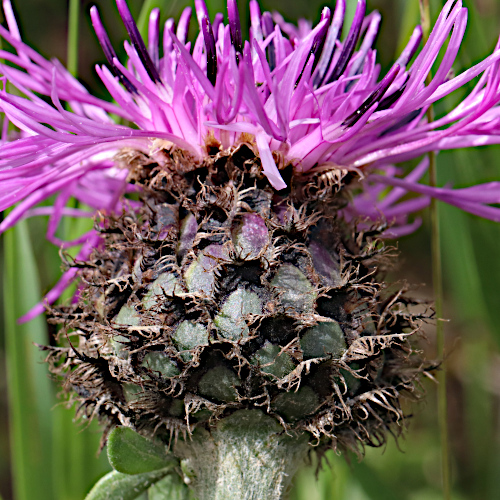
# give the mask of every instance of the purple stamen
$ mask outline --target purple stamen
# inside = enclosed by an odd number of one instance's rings
[[[413,111],[404,117],[395,124],[382,132],[379,137],[382,137],[398,130],[410,123],[422,113],[422,108]]]
[[[365,24],[368,24],[364,37],[360,45],[357,57],[349,71],[349,76],[360,74],[362,72],[368,52],[374,45],[379,33],[379,28],[381,20],[381,14],[375,11],[365,18]],[[353,80],[350,85],[354,84]]]
[[[342,124],[346,128],[352,126],[377,102],[381,99],[390,86],[394,81],[400,70],[400,65],[395,65],[382,80],[377,87],[356,111],[346,118]]]
[[[391,94],[380,101],[379,105],[377,109],[380,110],[384,110],[390,108],[401,96],[405,90],[407,85],[407,82],[409,77],[407,74],[407,77],[405,81],[401,87]]]
[[[262,30],[264,38],[266,38],[274,32],[274,23],[272,19],[272,15],[267,11],[262,14],[261,20]],[[271,73],[275,69],[276,65],[276,56],[274,42],[273,40],[272,42],[268,44],[266,51],[270,69]]]
[[[316,36],[313,41],[310,51],[307,57],[301,72],[295,84],[295,88],[300,81],[311,56],[314,56],[313,67],[312,65],[311,74],[313,73],[319,61],[325,42],[328,30],[328,21],[323,28]],[[329,8],[325,7],[322,12],[320,22],[327,20],[329,21],[331,12]]]
[[[237,60],[238,60],[239,56],[238,54],[241,54],[243,50],[242,45],[242,34],[238,8],[236,0],[228,0],[227,5],[229,24],[232,44],[235,48]]]
[[[330,21],[331,13],[330,9],[327,7],[325,7],[322,12],[320,22],[326,20],[328,21],[325,25],[323,29],[317,34],[314,40],[311,48],[310,55],[314,56],[313,66],[311,71],[314,72],[320,60],[320,57],[324,48],[329,27],[328,22]]]
[[[215,86],[217,73],[217,57],[216,52],[215,39],[213,35],[212,27],[209,20],[205,17],[202,22],[201,28],[203,33],[207,55],[207,76],[211,83]]]
[[[137,89],[124,74],[120,72],[113,61],[117,56],[102,23],[96,6],[92,6],[90,10],[91,19],[96,35],[114,76],[116,76],[129,93],[138,94]]]
[[[319,62],[316,74],[313,81],[314,87],[317,88],[323,80],[331,64],[336,48],[336,42],[342,30],[345,14],[346,7],[345,0],[337,0],[335,9],[333,19],[328,31],[325,43]]]
[[[326,84],[336,81],[344,72],[353,53],[359,38],[366,11],[366,0],[358,0],[358,3],[352,25],[347,38],[344,44],[343,49],[335,66],[332,72],[328,78]]]
[[[153,82],[161,82],[160,76],[156,67],[151,59],[146,47],[135,22],[133,19],[129,9],[125,0],[116,0],[118,10],[126,29],[132,43],[137,52],[140,59],[149,76]]]
[[[216,43],[212,26],[209,19],[208,12],[205,2],[202,0],[195,0],[195,7],[199,25],[204,38],[207,61],[207,76],[210,82],[215,86],[217,74],[217,62]]]

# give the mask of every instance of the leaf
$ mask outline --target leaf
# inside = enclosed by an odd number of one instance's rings
[[[166,453],[164,446],[145,438],[127,427],[116,427],[110,434],[108,440],[108,458],[110,463],[115,470],[122,473],[133,475],[145,473],[167,468],[173,468],[179,463],[173,456]]]
[[[191,492],[187,486],[177,474],[170,474],[152,486],[148,491],[148,500],[189,500],[191,498]]]
[[[87,496],[85,500],[135,500],[151,486],[163,478],[171,470],[168,468],[148,473],[130,475],[114,471],[108,474],[98,481]]]

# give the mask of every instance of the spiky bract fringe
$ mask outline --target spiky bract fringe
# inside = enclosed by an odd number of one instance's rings
[[[305,176],[292,175],[292,167],[282,165],[282,174],[289,177],[289,189],[277,192],[266,182],[251,140],[223,152],[216,140],[208,139],[206,161],[198,163],[168,144],[158,143],[154,156],[124,150],[116,160],[130,171],[129,178],[140,186],[138,197],[121,216],[102,215],[95,223],[105,242],[81,268],[82,286],[78,303],[50,311],[50,322],[62,325],[58,336],[64,347],[48,347],[52,371],[62,377],[71,400],[79,402],[79,414],[104,420],[108,427],[125,424],[147,435],[157,434],[164,439],[192,432],[196,426],[211,427],[217,420],[240,409],[259,409],[276,418],[287,431],[307,431],[313,443],[344,449],[360,449],[365,445],[383,445],[388,430],[400,427],[403,417],[399,399],[405,394],[415,394],[419,377],[426,367],[409,340],[426,316],[409,312],[415,303],[405,297],[403,289],[391,289],[379,281],[394,253],[377,238],[381,228],[360,231],[345,224],[337,214],[349,190],[339,189],[353,177],[347,172],[333,171]],[[310,176],[322,176],[322,184]]]

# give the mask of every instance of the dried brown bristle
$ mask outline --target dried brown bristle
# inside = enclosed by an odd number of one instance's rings
[[[377,237],[379,228],[361,232],[343,222],[337,211],[343,205],[344,183],[351,174],[342,171],[317,173],[324,180],[296,175],[289,164],[281,172],[290,177],[289,189],[277,192],[268,185],[250,141],[225,152],[213,138],[207,141],[208,158],[201,164],[167,144],[159,142],[153,159],[133,151],[124,151],[116,159],[130,171],[130,180],[140,186],[139,199],[120,216],[103,216],[95,223],[105,242],[81,269],[82,288],[78,304],[52,309],[49,320],[60,325],[59,340],[64,347],[50,348],[49,361],[53,372],[61,376],[80,414],[101,419],[109,426],[127,425],[147,435],[155,434],[168,441],[199,426],[209,428],[219,419],[241,409],[259,409],[277,419],[286,430],[308,431],[311,442],[346,450],[384,443],[388,429],[402,423],[401,396],[416,393],[418,378],[426,366],[410,342],[425,315],[411,313],[412,303],[398,287],[391,289],[378,280],[394,254]]]

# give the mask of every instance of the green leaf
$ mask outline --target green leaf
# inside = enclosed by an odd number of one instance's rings
[[[87,496],[85,500],[135,500],[151,486],[163,478],[171,470],[168,468],[157,471],[147,473],[131,475],[114,471],[108,474],[98,481]]]
[[[179,463],[173,456],[166,453],[164,446],[145,438],[127,427],[116,427],[110,434],[108,441],[108,458],[110,463],[115,470],[119,472],[131,475],[135,475],[160,470],[158,469],[173,468]]]
[[[148,491],[148,500],[189,500],[191,498],[191,493],[188,487],[182,480],[178,474],[170,474],[152,486]]]

